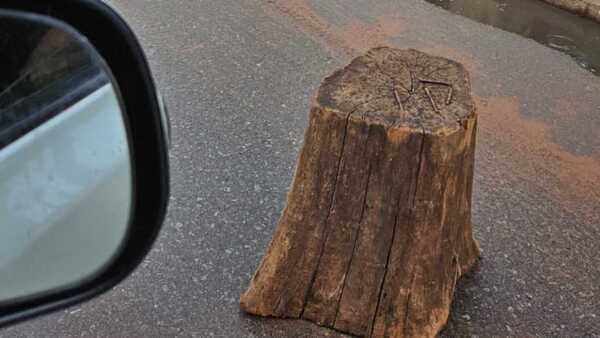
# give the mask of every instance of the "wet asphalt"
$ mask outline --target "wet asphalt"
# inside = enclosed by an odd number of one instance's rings
[[[342,334],[300,321],[253,318],[239,312],[238,301],[265,249],[284,204],[305,127],[310,100],[321,79],[356,55],[378,45],[416,48],[462,61],[469,68],[480,116],[474,192],[473,229],[483,251],[480,265],[459,283],[445,337],[600,337],[600,95],[600,79],[578,66],[571,58],[534,41],[462,18],[421,0],[326,0],[216,0],[111,0],[140,37],[170,109],[173,127],[172,168],[172,195],[168,217],[156,246],[138,270],[120,286],[93,301],[1,331],[0,337],[338,337]]]

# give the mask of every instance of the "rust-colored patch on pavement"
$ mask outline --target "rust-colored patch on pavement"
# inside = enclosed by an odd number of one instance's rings
[[[296,21],[297,24],[303,29],[308,32],[324,39],[329,43],[342,49],[347,52],[351,50],[350,46],[333,32],[329,24],[319,16],[307,2],[306,0],[269,0],[273,5]]]
[[[577,114],[577,106],[575,103],[564,100],[560,99],[562,100],[558,100],[556,110],[557,115],[562,119],[571,120],[575,118]]]
[[[339,48],[350,56],[355,56],[361,54],[374,47],[385,45],[390,45],[389,39],[399,34],[404,30],[405,24],[401,17],[393,15],[386,15],[379,18],[373,23],[369,23],[358,19],[352,19],[349,24],[342,27],[336,27],[328,22],[315,11],[310,5],[307,0],[270,0],[277,8],[294,19],[301,28],[310,33],[322,38],[328,43],[333,46]]]
[[[343,27],[335,33],[355,54],[361,54],[375,47],[387,45],[390,45],[389,39],[401,33],[404,29],[404,22],[402,18],[397,16],[390,15],[381,17],[373,24],[371,24],[354,18],[349,24]]]
[[[336,27],[328,22],[313,9],[308,0],[270,0],[277,8],[294,19],[301,28],[310,33],[322,38],[329,44],[342,50],[351,56],[356,56],[365,52],[374,47],[389,45],[396,45],[390,40],[399,35],[407,29],[406,19],[398,15],[390,14],[379,17],[372,23],[354,18],[347,24],[341,27]],[[417,48],[423,51],[435,55],[453,59],[461,63],[472,73],[477,72],[482,65],[469,54],[459,49],[445,46],[426,46]]]
[[[479,97],[475,97],[480,115],[480,142],[490,146],[493,151],[506,152],[511,161],[510,166],[514,171],[510,174],[537,185],[559,201],[562,206],[571,211],[582,213],[587,216],[597,216],[597,211],[600,206],[600,160],[592,157],[574,154],[558,144],[549,141],[550,126],[537,120],[523,118],[521,114],[521,103],[517,97]]]

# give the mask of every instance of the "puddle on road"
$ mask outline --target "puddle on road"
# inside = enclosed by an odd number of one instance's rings
[[[593,21],[559,9],[537,0],[425,0],[428,2],[437,5],[454,13],[534,40],[549,47],[569,55],[583,68],[600,77],[600,24]]]

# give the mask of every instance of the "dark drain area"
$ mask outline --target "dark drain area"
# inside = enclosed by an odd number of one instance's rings
[[[557,8],[538,0],[424,0],[430,3],[437,5],[451,12],[501,29],[510,32],[532,39],[544,45],[569,55],[583,68],[600,77],[600,23],[579,16]]]

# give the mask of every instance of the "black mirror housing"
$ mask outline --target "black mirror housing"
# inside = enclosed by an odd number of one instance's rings
[[[88,300],[108,290],[123,280],[138,266],[149,251],[158,235],[166,214],[169,196],[169,175],[168,152],[170,134],[168,117],[157,89],[144,53],[134,34],[124,20],[106,4],[100,1],[88,0],[59,0],[37,1],[7,0],[0,4],[0,9],[10,10],[46,16],[60,21],[82,34],[103,58],[110,69],[119,88],[128,131],[132,163],[132,206],[131,217],[126,236],[119,253],[101,273],[90,279],[66,289],[17,302],[4,305],[0,304],[0,327],[5,326]]]

